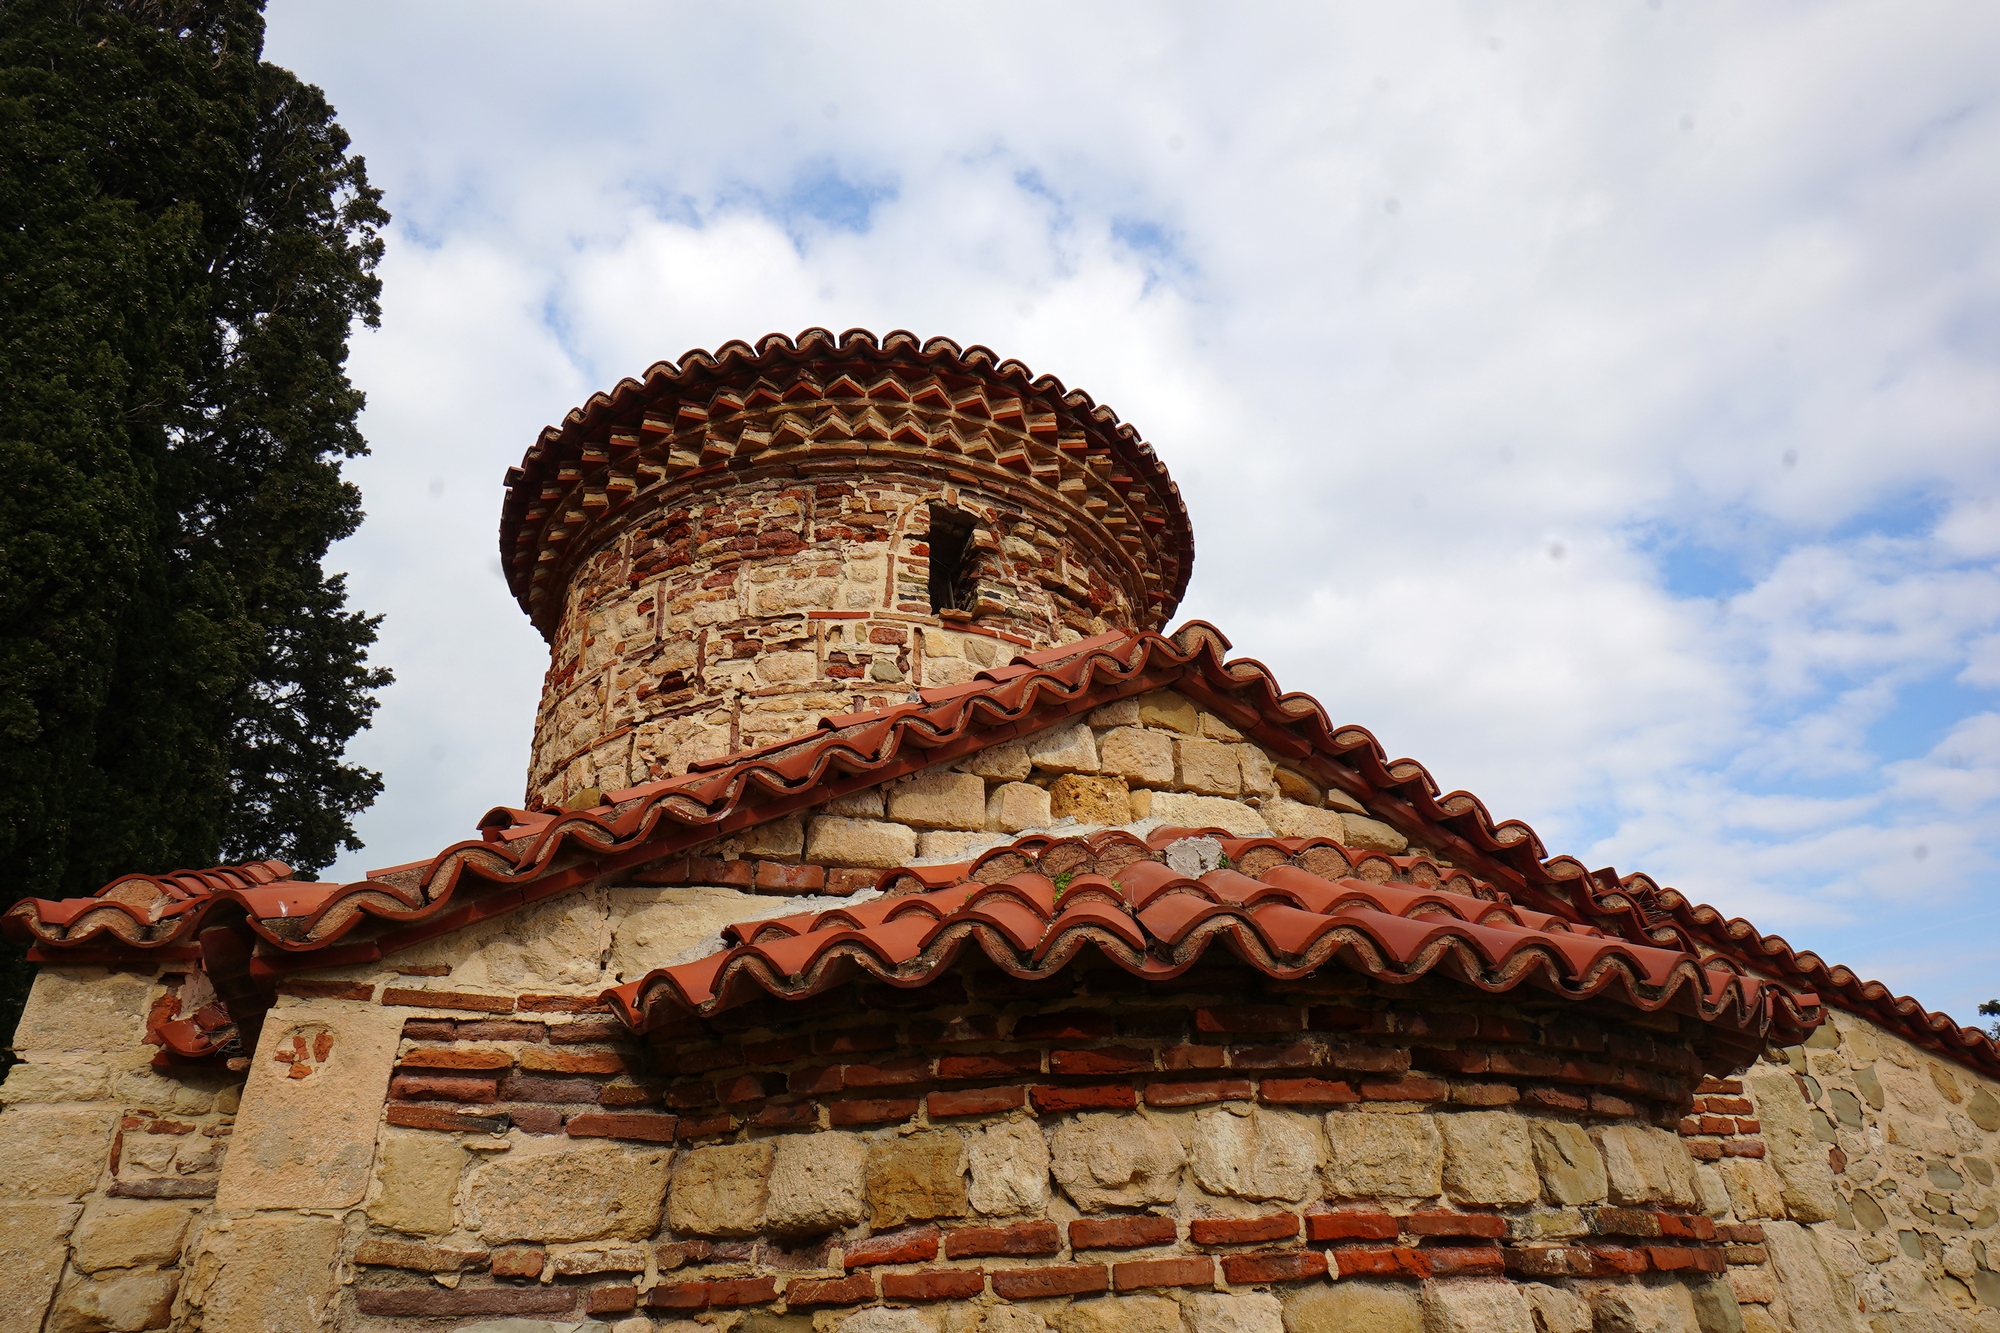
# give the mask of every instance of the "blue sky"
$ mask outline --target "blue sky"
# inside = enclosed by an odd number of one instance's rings
[[[372,518],[337,554],[361,606],[387,615],[379,657],[400,675],[357,753],[389,781],[341,875],[425,855],[466,834],[482,809],[519,799],[545,649],[503,590],[493,544],[502,475],[546,421],[657,359],[775,330],[896,326],[986,344],[1106,401],[1150,438],[1188,496],[1199,552],[1184,616],[1208,618],[1283,679],[1586,862],[1648,874],[1970,1022],[2000,974],[2000,256],[1999,12],[1977,4],[1260,5],[1254,18],[1208,6],[384,5],[276,0],[267,53],[327,90],[392,209],[383,326],[354,344],[373,455],[353,466]]]

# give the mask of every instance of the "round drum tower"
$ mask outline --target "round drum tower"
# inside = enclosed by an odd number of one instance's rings
[[[552,646],[527,783],[530,807],[574,805],[609,790],[686,772],[691,763],[809,731],[823,717],[900,701],[919,688],[955,685],[1022,652],[1118,628],[1161,628],[1185,592],[1194,553],[1186,506],[1149,444],[1087,395],[975,345],[817,329],[663,361],[547,428],[508,478],[499,542],[511,590]]]

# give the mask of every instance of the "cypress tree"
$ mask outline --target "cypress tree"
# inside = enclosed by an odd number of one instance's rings
[[[368,723],[387,673],[366,664],[377,621],[348,608],[342,580],[323,571],[326,550],[361,522],[359,491],[341,477],[341,460],[366,452],[356,421],[364,400],[344,374],[350,326],[378,322],[380,231],[388,217],[322,92],[262,59],[261,0],[171,4],[133,0],[0,0],[0,687],[0,911],[20,897],[83,896],[116,875],[275,857],[311,873],[358,844],[350,819],[380,792],[380,776],[342,760],[346,742]],[[11,1032],[30,972],[13,946],[0,964],[0,1045]]]

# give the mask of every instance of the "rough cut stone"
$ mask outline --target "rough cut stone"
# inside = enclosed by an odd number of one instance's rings
[[[88,1102],[102,1100],[110,1095],[108,1069],[96,1063],[60,1062],[56,1063],[25,1063],[14,1065],[0,1085],[0,1106],[13,1105]]]
[[[1701,1333],[1744,1333],[1744,1322],[1736,1294],[1729,1281],[1724,1278],[1693,1284],[1689,1290],[1696,1321]]]
[[[937,768],[922,771],[888,784],[887,818],[923,829],[978,830],[984,828],[986,809],[985,783],[978,776]]]
[[[1328,1196],[1339,1198],[1365,1198],[1372,1197],[1427,1198],[1442,1191],[1443,1145],[1434,1117],[1427,1115],[1379,1115],[1333,1112],[1324,1117],[1330,1150],[1326,1174]]]
[[[1443,1182],[1446,1194],[1458,1203],[1495,1205],[1527,1203],[1538,1199],[1541,1189],[1528,1127],[1521,1117],[1508,1112],[1468,1112],[1437,1118],[1446,1154]]]
[[[762,1230],[774,1161],[774,1144],[767,1140],[752,1143],[698,1148],[686,1153],[675,1171],[667,1205],[669,1226],[676,1232],[713,1237],[746,1237]]]
[[[782,818],[744,830],[737,838],[742,855],[756,857],[793,857],[802,855],[804,844],[804,823],[802,815],[794,813]]]
[[[1521,1288],[1504,1280],[1466,1280],[1427,1283],[1424,1295],[1426,1333],[1538,1333],[1533,1308]]]
[[[918,840],[918,856],[911,864],[948,864],[971,859],[984,851],[1009,841],[1005,836],[994,832],[981,831],[977,832],[961,831],[931,830],[920,834]]]
[[[1083,721],[1064,724],[1028,738],[1026,744],[1029,757],[1035,767],[1049,773],[1095,773],[1099,771],[1099,758],[1092,732]]]
[[[1344,845],[1358,849],[1386,852],[1393,855],[1402,853],[1409,847],[1408,838],[1385,823],[1358,815],[1345,815],[1343,819]]]
[[[696,950],[720,949],[718,934],[725,925],[770,914],[772,900],[730,889],[714,887],[620,888],[608,908],[611,939],[608,967],[620,982],[635,980],[652,968],[669,964]]]
[[[1157,791],[1152,796],[1149,816],[1161,820],[1164,824],[1191,828],[1220,827],[1234,835],[1244,837],[1267,836],[1271,830],[1256,810],[1240,802],[1220,797]]]
[[[1080,824],[1114,826],[1128,822],[1130,815],[1130,794],[1125,780],[1071,773],[1056,778],[1049,788],[1051,814],[1054,819],[1073,818]]]
[[[1049,791],[1024,782],[1009,782],[998,786],[987,800],[985,808],[985,827],[991,831],[1011,833],[1047,826],[1053,819]]]
[[[537,1153],[521,1145],[498,1159],[474,1168],[467,1194],[482,1234],[489,1241],[576,1241],[608,1238],[645,1239],[658,1229],[673,1154],[668,1151],[643,1151],[619,1143],[560,1141]]]
[[[1153,787],[1172,786],[1176,776],[1173,739],[1169,734],[1133,726],[1119,728],[1105,734],[1099,741],[1100,768],[1104,774],[1126,778],[1132,784]]]
[[[991,780],[1014,782],[1026,779],[1032,771],[1032,764],[1025,745],[1017,741],[1011,741],[978,752],[958,762],[956,766],[960,771]]]
[[[121,1061],[143,1046],[146,1016],[153,998],[161,989],[152,979],[98,968],[48,964],[38,970],[12,1040],[23,1059],[33,1062],[63,1056],[105,1055]]]
[[[872,1214],[871,1223],[877,1231],[902,1225],[906,1221],[965,1216],[970,1205],[965,1180],[967,1153],[964,1138],[955,1131],[932,1131],[872,1144],[867,1161],[867,1195]]]
[[[1178,785],[1198,793],[1220,796],[1235,796],[1241,793],[1241,771],[1236,755],[1236,747],[1218,741],[1189,737],[1176,742],[1178,769]]]
[[[1283,837],[1323,837],[1342,843],[1345,839],[1343,818],[1339,813],[1303,804],[1283,796],[1265,800],[1259,811],[1273,832]]]
[[[337,1267],[344,1226],[340,1219],[283,1213],[247,1216],[207,1226],[189,1284],[189,1302],[200,1309],[202,1333],[269,1333],[273,1330],[330,1328],[333,1324]]]
[[[0,1203],[0,1253],[7,1257],[0,1265],[0,1329],[34,1329],[47,1306],[65,1261],[65,1248],[55,1241],[69,1233],[81,1210],[78,1205],[59,1201]]]
[[[1786,1211],[1793,1220],[1804,1222],[1830,1221],[1837,1212],[1837,1198],[1825,1145],[1814,1132],[1810,1113],[1790,1072],[1760,1065],[1745,1075],[1745,1090],[1754,1098],[1767,1151],[1766,1158],[1779,1177]],[[1948,1155],[1956,1145],[1946,1139],[1938,1145]]]
[[[1524,1284],[1522,1290],[1534,1312],[1537,1323],[1537,1333],[1592,1333],[1593,1318],[1588,1305],[1582,1297],[1567,1290],[1544,1284]]]
[[[845,1317],[836,1325],[840,1333],[937,1333],[938,1325],[934,1315],[926,1311],[875,1307]]]
[[[1669,1131],[1652,1126],[1614,1125],[1597,1129],[1591,1134],[1603,1157],[1611,1203],[1625,1205],[1659,1202],[1691,1207],[1700,1202],[1693,1178],[1692,1162],[1677,1136]]]
[[[1816,1333],[1858,1333],[1861,1325],[1846,1282],[1829,1267],[1814,1232],[1792,1221],[1772,1221],[1764,1224],[1766,1245],[1794,1325],[1801,1330],[1811,1329]]]
[[[1168,1127],[1142,1115],[1084,1114],[1056,1129],[1051,1145],[1052,1169],[1056,1179],[1076,1206],[1084,1211],[1170,1202],[1176,1197],[1186,1155],[1178,1136]]]
[[[884,814],[884,794],[880,787],[863,789],[830,799],[817,809],[818,815],[880,819]]]
[[[460,1175],[468,1155],[453,1138],[430,1132],[389,1128],[382,1132],[377,1168],[378,1194],[366,1205],[370,1219],[381,1225],[414,1234],[441,1235],[453,1229],[453,1201]]]
[[[1773,1168],[1766,1161],[1753,1159],[1728,1159],[1718,1164],[1718,1169],[1726,1187],[1736,1216],[1743,1220],[1785,1217],[1785,1211],[1782,1184]]]
[[[1311,1190],[1323,1154],[1319,1137],[1305,1117],[1229,1104],[1196,1115],[1190,1163],[1197,1183],[1210,1194],[1260,1200],[1303,1200]]]
[[[1199,711],[1192,702],[1172,690],[1162,689],[1144,694],[1137,699],[1138,719],[1142,726],[1162,728],[1188,735],[1196,734],[1199,729]]]
[[[92,1187],[106,1168],[115,1114],[109,1109],[53,1109],[41,1107],[13,1107],[0,1112],[0,1142],[7,1144],[7,1193],[11,1201],[41,1198],[72,1199]]]
[[[1700,1333],[1687,1290],[1677,1284],[1653,1288],[1631,1283],[1599,1288],[1592,1293],[1591,1304],[1599,1333]]]
[[[108,1269],[172,1265],[178,1260],[188,1224],[194,1212],[187,1204],[93,1197],[70,1240],[74,1265],[85,1274]],[[19,1252],[7,1252],[11,1263]]]
[[[857,1135],[840,1132],[785,1136],[775,1141],[765,1216],[769,1229],[784,1235],[817,1234],[855,1224],[866,1216],[866,1182],[867,1144]]]
[[[916,855],[917,839],[916,831],[902,824],[837,816],[820,816],[810,820],[805,860],[818,864],[844,867],[891,868],[907,864]]]
[[[1417,1291],[1405,1286],[1348,1279],[1329,1287],[1313,1285],[1295,1289],[1284,1298],[1286,1333],[1423,1333],[1423,1318]]]
[[[1537,1119],[1530,1127],[1530,1137],[1547,1196],[1552,1203],[1573,1206],[1604,1202],[1608,1184],[1603,1158],[1596,1145],[1581,1127],[1565,1122]]]
[[[1242,788],[1245,793],[1268,799],[1277,797],[1277,789],[1274,764],[1269,755],[1256,745],[1244,744],[1236,747],[1241,771]]]
[[[1129,1296],[1104,1296],[1071,1303],[1054,1315],[1055,1327],[1062,1333],[1184,1333],[1178,1303],[1161,1297]]]
[[[74,1279],[62,1288],[46,1324],[47,1333],[136,1333],[140,1331],[165,1327],[179,1281],[178,1273],[150,1271],[139,1272],[124,1271]]]
[[[1044,1212],[1050,1198],[1050,1153],[1040,1128],[1032,1122],[1009,1122],[989,1126],[969,1139],[971,1182],[969,1200],[975,1211],[997,1216]]]
[[[1277,1297],[1267,1293],[1250,1292],[1238,1294],[1197,1293],[1188,1298],[1184,1309],[1191,1333],[1284,1333],[1283,1308]]]

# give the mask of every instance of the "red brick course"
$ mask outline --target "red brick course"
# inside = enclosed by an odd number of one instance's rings
[[[1067,1229],[1072,1250],[1095,1249],[1127,1249],[1173,1243],[1177,1238],[1177,1223],[1170,1217],[1143,1216],[1100,1219],[1079,1219],[1071,1221]]]

